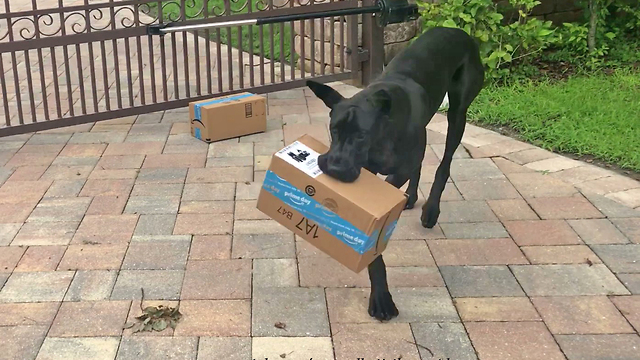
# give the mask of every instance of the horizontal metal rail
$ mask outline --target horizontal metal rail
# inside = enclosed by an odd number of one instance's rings
[[[336,16],[342,16],[375,13],[382,11],[379,6],[370,6],[366,7],[351,8],[313,12],[308,12],[297,14],[292,14],[241,20],[216,21],[201,24],[191,25],[175,25],[172,23],[148,26],[148,35],[163,35],[169,33],[209,29],[222,28],[230,26],[257,25],[263,25],[288,22],[289,21],[308,20]]]
[[[374,6],[352,7],[340,9],[312,11],[317,5],[307,6],[309,11],[302,13],[295,14],[293,13],[242,20],[210,21],[200,24],[183,24],[185,22],[147,25],[147,33],[150,35],[164,35],[170,33],[208,29],[218,29],[231,26],[258,25],[263,25],[302,20],[307,20],[337,16],[342,16],[368,14],[379,14],[378,19],[378,24],[383,27],[389,24],[404,22],[417,19],[418,15],[418,8],[416,4],[408,4],[407,0],[377,0]]]

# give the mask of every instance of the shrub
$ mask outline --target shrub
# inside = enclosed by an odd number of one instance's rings
[[[640,7],[631,5],[631,0],[585,0],[580,2],[585,10],[587,20],[582,23],[564,23],[559,33],[561,38],[560,45],[571,52],[574,61],[583,62],[591,69],[605,65],[605,59],[614,43],[627,40],[633,43],[633,40],[624,38],[640,30]]]
[[[435,26],[453,27],[462,29],[477,40],[479,45],[481,58],[487,69],[488,79],[498,80],[503,79],[510,74],[510,67],[514,62],[525,63],[529,61],[542,51],[557,42],[559,38],[550,21],[543,21],[530,16],[531,10],[541,2],[534,0],[508,0],[510,6],[515,12],[517,18],[509,22],[505,21],[504,16],[493,0],[443,0],[437,4],[418,1],[424,23],[423,32]]]

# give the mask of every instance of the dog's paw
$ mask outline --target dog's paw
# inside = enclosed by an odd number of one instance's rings
[[[421,222],[423,227],[428,228],[433,228],[436,224],[440,214],[440,210],[439,207],[426,207],[425,209],[424,207],[421,217]]]
[[[409,209],[413,209],[418,199],[418,196],[416,195],[414,196],[409,196],[406,203],[404,208],[405,210]]]
[[[394,302],[393,302],[391,294],[388,291],[384,292],[372,292],[369,301],[369,306],[368,311],[369,315],[375,318],[380,321],[389,320],[397,316],[398,316],[399,312]]]

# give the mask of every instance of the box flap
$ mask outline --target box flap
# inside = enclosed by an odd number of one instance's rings
[[[344,183],[329,176],[321,172],[316,175],[315,179],[326,186],[339,195],[352,202],[378,219],[384,217],[388,212],[392,208],[406,199],[403,191],[384,181],[380,181],[379,177],[362,168],[361,174],[357,180],[353,183]],[[297,140],[306,145],[310,148],[321,154],[328,152],[328,147],[312,137],[308,135],[303,135]]]

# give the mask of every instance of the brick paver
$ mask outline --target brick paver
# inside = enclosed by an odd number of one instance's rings
[[[93,337],[110,336],[119,336],[122,332],[130,305],[130,301],[82,301],[80,302],[63,302],[54,320],[48,335],[52,337],[70,337],[89,336]]]
[[[560,350],[553,337],[542,322],[476,322],[466,324],[467,330],[480,359],[520,359],[524,360],[535,359],[564,359],[564,356]]]
[[[513,275],[506,266],[444,266],[439,268],[443,276],[445,282],[450,292],[453,297],[487,297],[524,296],[524,293]]]
[[[462,320],[467,322],[504,321],[540,321],[540,317],[528,298],[524,297],[491,297],[489,298],[459,298],[455,299],[455,304]]]
[[[252,340],[252,346],[251,359],[276,359],[289,357],[293,358],[298,357],[301,359],[308,359],[328,360],[333,359],[333,345],[330,337],[254,337]]]
[[[640,337],[636,334],[604,335],[599,334],[595,335],[560,335],[556,336],[556,340],[569,360],[591,360],[606,359],[627,360],[638,359],[637,351],[640,347]]]
[[[636,183],[591,165],[573,161],[470,125],[452,166],[452,177],[444,193],[439,222],[433,229],[423,229],[418,218],[443,150],[446,122],[439,114],[428,127],[429,141],[417,208],[404,213],[384,255],[392,294],[401,315],[388,323],[378,323],[367,314],[370,285],[366,271],[356,275],[255,209],[256,201],[271,154],[305,132],[328,142],[326,109],[308,90],[294,90],[267,95],[270,110],[268,132],[206,145],[190,136],[185,109],[0,139],[0,314],[0,335],[7,340],[0,359],[153,359],[164,356],[180,359],[312,358],[317,359],[395,358],[508,359],[635,359],[640,345],[639,328],[640,262],[640,211],[635,209]],[[183,317],[175,331],[133,334],[122,326],[140,314],[141,287],[145,296],[144,306],[179,306]],[[346,94],[357,91],[346,85],[337,85]]]
[[[609,334],[634,333],[633,329],[608,298],[603,296],[588,296],[580,297],[547,297],[533,298],[532,300],[548,327],[552,334]]]

